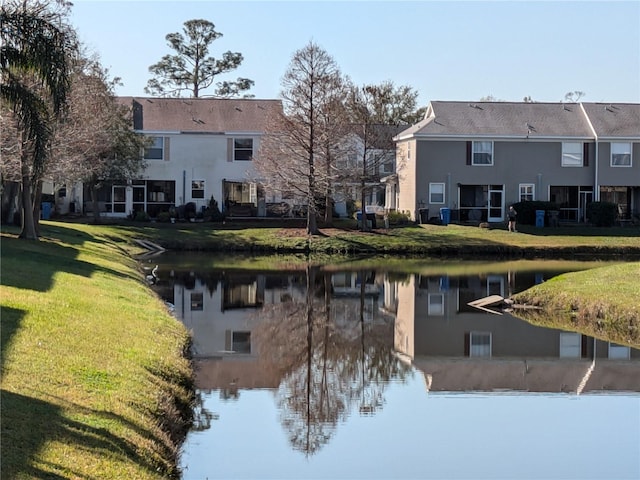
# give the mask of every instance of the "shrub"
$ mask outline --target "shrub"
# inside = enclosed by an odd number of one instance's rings
[[[609,227],[614,225],[615,223],[617,211],[617,204],[609,202],[593,202],[587,205],[586,214],[587,218],[591,224],[600,227]]]
[[[554,202],[540,201],[525,201],[514,203],[513,206],[517,213],[517,222],[526,225],[535,225],[536,219],[536,210],[543,210],[546,212],[552,210],[558,210],[558,206]]]
[[[159,212],[156,219],[159,222],[169,222],[171,217],[171,216],[170,212],[166,211],[162,211],[164,212]]]
[[[389,225],[406,225],[410,223],[410,218],[408,213],[395,211],[391,211],[388,213]]]
[[[218,222],[224,220],[224,214],[220,211],[218,203],[212,195],[207,207],[204,213],[204,217],[209,220],[214,222]]]
[[[150,218],[147,212],[143,211],[137,211],[135,217],[135,221],[146,222],[150,221]]]

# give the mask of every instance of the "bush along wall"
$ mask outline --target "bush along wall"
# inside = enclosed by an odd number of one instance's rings
[[[617,211],[617,204],[609,202],[593,202],[587,205],[586,214],[588,220],[592,225],[600,227],[612,227],[615,223]]]
[[[517,222],[521,224],[530,225],[535,225],[536,217],[536,210],[543,210],[546,212],[553,210],[558,210],[558,206],[554,202],[540,201],[525,201],[512,204],[517,213]],[[547,214],[544,218],[548,218]]]

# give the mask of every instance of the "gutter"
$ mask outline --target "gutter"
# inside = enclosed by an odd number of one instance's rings
[[[591,122],[589,117],[585,110],[582,102],[581,101],[580,107],[590,128],[595,140],[595,164],[594,187],[594,201],[600,201],[599,168],[599,141],[597,133]]]

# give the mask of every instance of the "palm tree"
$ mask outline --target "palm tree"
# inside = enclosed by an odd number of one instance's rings
[[[74,32],[62,21],[63,13],[55,8],[56,4],[27,1],[4,1],[0,10],[1,39],[0,56],[1,99],[4,105],[12,110],[21,134],[22,145],[20,158],[21,168],[23,225],[20,238],[37,239],[36,225],[33,210],[33,186],[40,181],[48,155],[49,145],[52,134],[52,119],[63,111],[70,86],[68,59],[68,54],[74,47]],[[56,5],[65,11],[68,7],[61,2]]]

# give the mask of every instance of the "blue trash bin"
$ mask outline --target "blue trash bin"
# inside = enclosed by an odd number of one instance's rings
[[[442,225],[448,225],[450,221],[450,209],[448,208],[440,208],[440,218]]]
[[[535,226],[538,227],[544,227],[545,210],[536,210],[536,219]]]
[[[49,220],[51,215],[51,211],[52,205],[50,202],[42,202],[41,205],[41,219],[45,220]]]

